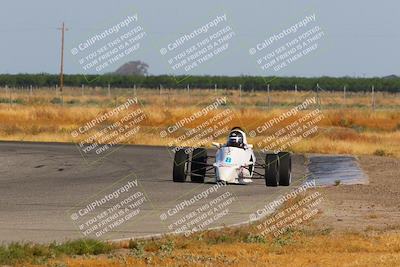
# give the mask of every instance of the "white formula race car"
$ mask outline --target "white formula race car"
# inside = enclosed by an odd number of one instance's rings
[[[176,151],[174,159],[173,170],[173,182],[185,182],[188,175],[192,182],[203,183],[206,178],[211,178],[216,182],[223,182],[233,184],[247,184],[252,182],[252,179],[265,179],[266,186],[289,186],[291,182],[291,152],[267,153],[265,156],[265,161],[257,162],[252,145],[248,144],[245,132],[240,127],[235,127],[230,132],[226,144],[213,143],[213,146],[218,147],[215,156],[209,156],[205,148],[183,149]],[[207,162],[212,159],[213,163]]]

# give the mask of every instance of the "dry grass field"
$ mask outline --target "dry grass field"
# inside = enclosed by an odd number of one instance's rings
[[[213,110],[201,118],[184,126],[189,129],[197,126],[224,109],[232,110],[233,118],[226,125],[230,127],[240,126],[250,131],[287,111],[311,97],[316,97],[318,103],[311,108],[300,112],[286,120],[286,124],[297,120],[315,108],[320,109],[324,116],[318,123],[318,132],[291,145],[289,149],[295,152],[342,153],[365,155],[386,155],[400,157],[400,98],[400,94],[375,93],[375,106],[373,110],[371,93],[348,93],[344,99],[343,93],[302,91],[296,93],[292,92],[272,91],[268,96],[266,92],[241,92],[230,90],[186,90],[112,89],[109,95],[108,89],[94,88],[66,88],[62,95],[54,90],[44,89],[36,89],[31,92],[26,89],[7,90],[3,88],[0,92],[0,140],[76,142],[71,136],[71,132],[87,122],[125,102],[127,98],[137,96],[147,119],[141,123],[141,130],[132,138],[126,139],[123,143],[136,144],[161,145],[173,143],[176,136],[172,135],[160,139],[160,131],[191,115],[222,97],[226,97],[227,103],[217,110]],[[249,140],[258,148],[267,135],[272,131],[266,131]],[[113,124],[112,118],[106,123]],[[218,141],[223,142],[222,134]]]
[[[167,239],[143,243],[143,245],[134,244],[131,248],[127,246],[110,255],[67,257],[56,260],[50,260],[50,266],[68,266],[72,267],[85,266],[204,266],[372,266],[385,266],[389,267],[398,266],[400,259],[400,234],[383,234],[375,233],[359,234],[353,233],[333,236],[326,232],[289,233],[275,240],[266,240],[249,237],[243,240],[219,241],[219,238],[230,235],[238,235],[237,231],[229,233],[196,241],[180,240],[171,241]],[[42,266],[31,264],[23,264],[22,266]]]

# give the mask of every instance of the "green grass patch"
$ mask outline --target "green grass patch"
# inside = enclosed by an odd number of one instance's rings
[[[373,154],[373,155],[378,156],[386,156],[387,155],[385,151],[386,150],[380,149],[376,149]]]
[[[61,244],[53,243],[48,245],[27,243],[12,243],[8,245],[0,245],[0,265],[10,265],[23,262],[40,263],[44,263],[49,259],[65,255],[71,256],[76,255],[97,255],[111,252],[115,248],[111,244],[96,240],[92,240],[78,239],[80,240],[69,241]]]
[[[260,235],[249,234],[249,236],[248,234],[244,240],[245,243],[266,243],[266,240],[264,236]]]

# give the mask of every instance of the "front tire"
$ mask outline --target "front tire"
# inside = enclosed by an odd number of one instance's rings
[[[188,162],[189,156],[185,151],[186,150],[181,149],[181,150],[176,151],[174,158],[173,169],[173,181],[176,182],[185,182],[186,180],[188,166]]]
[[[275,187],[279,185],[279,178],[280,180],[279,173],[279,158],[277,154],[267,154],[266,157],[266,161],[264,177],[265,178],[266,186],[271,186]]]
[[[206,167],[207,161],[207,152],[205,148],[195,148],[192,155],[191,168],[191,181],[193,182],[200,183],[204,183],[204,182],[206,171],[207,165]]]
[[[280,166],[279,167],[279,185],[282,186],[289,186],[291,182],[291,154],[288,152],[280,152],[278,153]]]

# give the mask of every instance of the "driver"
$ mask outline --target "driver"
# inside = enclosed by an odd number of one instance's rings
[[[228,139],[227,146],[233,147],[244,148],[244,141],[243,134],[239,131],[235,131],[234,129],[229,135]]]

